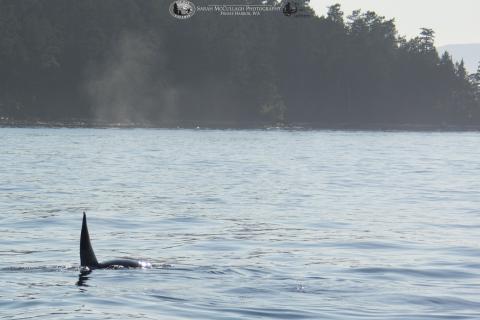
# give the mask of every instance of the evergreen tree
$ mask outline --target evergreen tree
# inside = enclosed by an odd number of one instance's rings
[[[327,20],[332,22],[336,24],[343,25],[344,23],[344,13],[345,12],[341,11],[341,5],[337,3],[329,7],[328,10],[327,16]]]
[[[476,73],[474,74],[474,78],[480,85],[480,62],[479,62]]]
[[[455,72],[460,81],[467,81],[468,77],[468,75],[463,58],[458,64],[458,61],[455,65]]]
[[[432,29],[426,28],[421,28],[422,31],[421,31],[419,39],[420,39],[421,51],[425,53],[427,53],[431,52],[435,50],[434,41],[435,37],[435,33]]]

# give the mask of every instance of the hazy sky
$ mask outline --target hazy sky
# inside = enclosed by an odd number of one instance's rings
[[[432,28],[436,33],[436,45],[440,46],[448,44],[480,43],[480,0],[364,0],[311,0],[310,4],[316,10],[317,14],[322,15],[327,12],[326,6],[336,3],[340,3],[346,16],[350,15],[353,10],[358,9],[362,9],[362,11],[371,10],[389,19],[395,18],[397,29],[401,35],[405,35],[409,38],[418,35],[420,27]]]

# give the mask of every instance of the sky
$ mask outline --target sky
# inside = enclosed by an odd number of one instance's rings
[[[433,29],[436,33],[436,45],[441,46],[451,44],[480,43],[480,0],[311,0],[309,4],[313,7],[319,16],[327,13],[327,7],[335,3],[340,3],[346,16],[350,15],[353,10],[358,9],[375,11],[379,15],[384,16],[388,19],[395,18],[397,29],[400,35],[404,35],[410,38],[417,36],[420,32],[420,28],[425,27]]]

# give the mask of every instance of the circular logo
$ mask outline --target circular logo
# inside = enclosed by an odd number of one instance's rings
[[[287,2],[284,6],[283,8],[283,12],[285,16],[290,16],[296,14],[298,10],[297,5],[296,3],[292,4],[291,2]]]
[[[178,19],[187,19],[193,16],[194,15],[196,10],[195,5],[191,2],[187,0],[178,0],[173,2],[172,2],[169,8],[170,14],[174,17]]]

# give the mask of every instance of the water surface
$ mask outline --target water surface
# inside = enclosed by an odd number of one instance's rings
[[[0,128],[0,319],[253,319],[478,319],[480,314],[480,133],[415,133],[393,132],[162,130],[130,129],[36,129]],[[143,270],[98,270],[79,277],[79,241],[82,213],[87,212],[93,245],[99,260],[121,257],[145,258],[154,264],[154,268]]]

